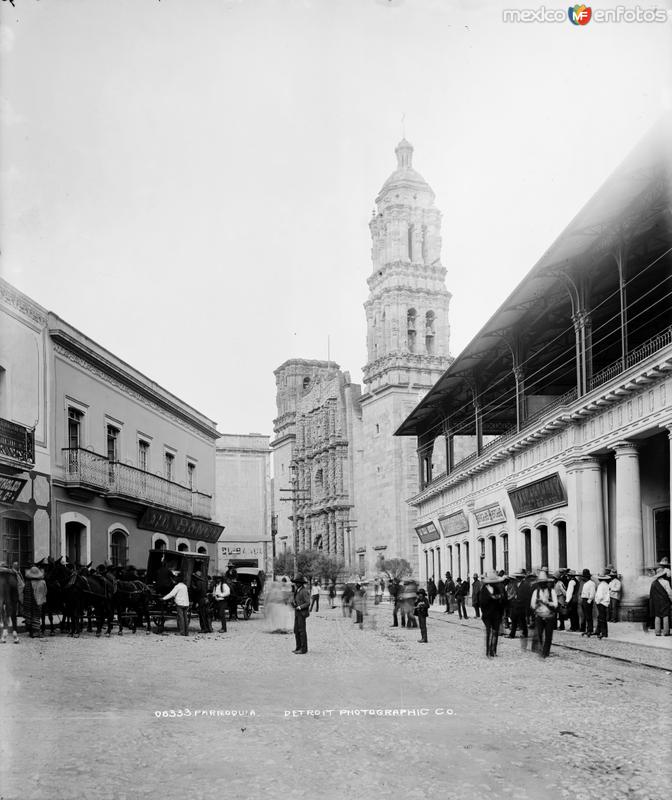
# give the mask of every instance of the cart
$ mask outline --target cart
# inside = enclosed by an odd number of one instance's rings
[[[149,616],[151,621],[156,627],[157,633],[163,633],[167,619],[177,619],[176,607],[173,602],[162,600],[163,594],[157,591],[156,583],[157,573],[161,567],[166,567],[171,570],[176,570],[182,573],[185,584],[190,588],[193,574],[196,570],[200,570],[207,582],[209,562],[209,556],[198,553],[160,549],[151,549],[148,556],[146,581],[151,591],[151,597],[149,603]],[[190,622],[192,614],[192,607],[191,603],[188,612],[188,622]]]

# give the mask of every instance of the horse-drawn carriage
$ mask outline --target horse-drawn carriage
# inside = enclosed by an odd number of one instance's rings
[[[237,567],[232,577],[228,580],[236,606],[241,612],[244,619],[249,619],[253,612],[259,611],[259,606],[265,582],[265,574],[262,569],[254,567]]]
[[[149,600],[149,618],[156,627],[158,633],[163,632],[167,619],[177,619],[177,611],[172,601],[166,601],[162,599],[170,590],[169,585],[165,582],[166,578],[176,572],[180,573],[183,581],[190,590],[190,600],[193,576],[195,572],[200,571],[201,577],[207,586],[209,560],[209,556],[203,554],[179,551],[153,549],[149,551],[147,566],[146,580],[151,592],[151,596]],[[188,611],[188,620],[191,620],[191,604]]]

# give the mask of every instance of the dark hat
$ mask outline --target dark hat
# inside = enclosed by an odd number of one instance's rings
[[[426,593],[425,589],[421,588],[420,587],[417,591],[417,594],[422,595],[426,595]]]
[[[304,584],[306,581],[303,575],[299,574],[296,574],[292,580],[293,583],[298,584]]]
[[[585,568],[584,568],[582,572],[582,577],[585,579],[590,579],[591,577],[591,573],[589,569]]]

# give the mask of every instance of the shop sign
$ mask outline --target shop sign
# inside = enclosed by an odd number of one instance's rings
[[[507,490],[516,518],[523,517],[535,512],[547,510],[567,504],[567,496],[558,473],[552,475],[529,484],[512,490]]]
[[[264,554],[263,544],[259,543],[230,543],[220,544],[220,551],[222,559],[235,558],[261,558]]]
[[[139,519],[138,528],[145,529],[210,543],[217,542],[224,528],[220,525],[195,519],[171,512],[147,507]]]
[[[499,503],[495,503],[480,509],[475,509],[473,513],[476,519],[477,527],[481,528],[506,521],[506,517]]]
[[[422,544],[426,544],[441,539],[440,535],[436,527],[432,521],[426,524],[416,527],[416,532]]]
[[[3,476],[0,476],[0,503],[13,504],[16,500],[27,481],[27,479],[15,478]]]
[[[464,512],[461,510],[446,517],[439,518],[439,523],[445,537],[457,534],[468,532],[469,528],[469,522]]]

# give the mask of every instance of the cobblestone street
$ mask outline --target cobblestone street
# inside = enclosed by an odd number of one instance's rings
[[[1,787],[3,800],[11,798],[243,798],[275,796],[298,798],[365,796],[417,798],[473,798],[485,795],[508,798],[661,798],[669,794],[670,684],[670,673],[558,647],[546,662],[521,647],[522,641],[501,640],[498,659],[485,659],[480,629],[429,619],[429,645],[417,644],[417,630],[392,629],[388,603],[373,608],[362,631],[338,610],[324,609],[308,619],[309,655],[293,656],[294,636],[268,633],[261,618],[230,623],[228,633],[190,636],[129,634],[98,639],[90,634],[76,640],[60,636],[3,645]]]

